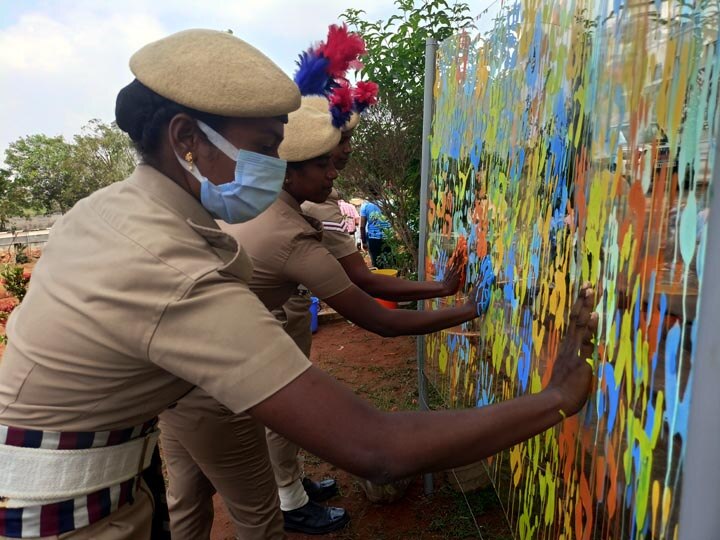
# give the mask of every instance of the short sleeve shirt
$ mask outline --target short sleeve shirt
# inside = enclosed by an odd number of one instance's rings
[[[338,196],[337,192],[334,188],[331,194],[325,202],[320,204],[309,202],[304,202],[301,207],[304,214],[322,223],[323,230],[322,241],[327,250],[337,259],[341,259],[358,251],[353,238],[344,228],[344,217],[338,205]]]
[[[309,362],[248,287],[253,263],[234,239],[222,232],[197,200],[151,166],[140,165],[129,179],[103,189],[81,201],[56,224],[35,270],[26,298],[8,320],[8,346],[0,364],[0,424],[36,429],[64,431],[100,431],[131,427],[150,419],[197,386],[236,413],[241,412],[266,399],[309,368]]]
[[[254,268],[250,288],[270,311],[283,305],[301,283],[317,297],[326,298],[339,294],[352,285],[344,270],[333,255],[322,244],[322,226],[318,221],[302,214],[300,206],[284,189],[275,203],[257,218],[241,224],[221,224],[222,229],[232,235],[251,257]]]
[[[346,202],[341,199],[337,201],[337,203],[344,220],[347,230],[351,235],[355,232],[357,223],[358,223],[360,218],[359,214],[357,210],[353,205]]]
[[[366,227],[366,231],[368,239],[380,239],[384,238],[384,231],[390,227],[390,226],[381,210],[376,204],[369,201],[366,201],[361,207],[360,215],[366,218],[367,222]]]

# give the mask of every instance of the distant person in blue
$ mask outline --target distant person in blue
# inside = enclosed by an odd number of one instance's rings
[[[377,200],[377,192],[371,191],[372,199],[366,201],[362,204],[360,212],[361,220],[360,228],[362,245],[363,249],[369,252],[371,257],[372,265],[377,268],[382,268],[387,265],[390,255],[390,249],[385,240],[386,231],[390,231],[390,226],[380,207],[373,201]]]

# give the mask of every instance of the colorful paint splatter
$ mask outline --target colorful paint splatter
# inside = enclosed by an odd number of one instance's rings
[[[630,5],[616,0],[528,0],[506,4],[492,31],[483,36],[460,35],[442,43],[438,53],[432,143],[432,177],[429,196],[426,272],[438,278],[459,237],[468,239],[468,284],[480,280],[482,259],[489,254],[497,280],[485,319],[426,338],[426,375],[451,407],[481,406],[539,390],[547,383],[573,297],[583,280],[596,284],[601,340],[594,359],[598,385],[584,412],[559,426],[490,460],[489,469],[517,539],[670,539],[676,536],[692,377],[694,332],[704,257],[709,192],[718,126],[718,89],[720,66],[718,3],[702,0],[687,2],[658,0]]]

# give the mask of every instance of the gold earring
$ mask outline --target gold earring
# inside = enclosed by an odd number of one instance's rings
[[[193,155],[190,151],[185,154],[184,158],[185,160],[188,164],[188,168],[191,172],[193,169]]]

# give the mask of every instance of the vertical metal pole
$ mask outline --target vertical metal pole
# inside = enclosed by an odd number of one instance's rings
[[[427,220],[428,194],[431,164],[430,149],[430,138],[433,110],[433,90],[435,79],[437,40],[427,37],[425,55],[424,98],[421,167],[421,178],[419,220],[418,272],[418,281],[424,281],[426,277],[425,272],[425,264],[427,237]],[[424,336],[418,336],[417,343],[418,384],[419,406],[420,410],[427,410],[427,387],[424,373],[425,341]],[[433,474],[424,474],[424,488],[427,495],[433,494]],[[419,301],[418,309],[424,309],[424,301]]]
[[[720,301],[720,280],[713,274],[720,266],[720,195],[717,191],[720,187],[720,133],[715,140],[715,158],[711,192],[711,199],[705,252],[704,277],[701,287],[699,325],[697,332],[698,339],[693,368],[687,450],[684,461],[684,475],[681,498],[679,539],[685,540],[716,539],[720,533],[720,506],[718,502],[718,493],[720,489],[720,424],[717,417],[720,406],[720,392],[717,387],[720,380],[720,333],[717,329]]]

